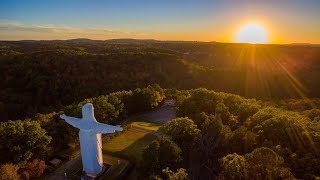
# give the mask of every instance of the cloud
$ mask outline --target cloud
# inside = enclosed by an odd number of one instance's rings
[[[45,32],[49,33],[56,32],[69,32],[71,33],[75,31],[79,32],[80,29],[78,28],[74,28],[66,26],[59,26],[51,24],[43,25],[37,25],[39,24],[31,25],[25,25],[19,22],[15,21],[9,21],[1,20],[0,23],[0,31],[10,31],[29,32]]]
[[[87,32],[93,33],[99,35],[107,34],[116,35],[135,35],[139,33],[134,32],[124,31],[118,30],[107,28],[88,28],[87,30],[86,28]]]
[[[29,25],[21,23],[22,22],[16,21],[0,20],[0,33],[4,33],[5,32],[8,34],[15,32],[16,33],[41,33],[50,34],[51,37],[54,34],[59,36],[60,35],[68,36],[73,37],[80,37],[84,36],[92,38],[96,38],[100,39],[100,37],[114,38],[123,37],[143,37],[147,35],[147,33],[141,32],[131,32],[119,30],[111,29],[106,27],[100,28],[82,28],[65,25],[47,24],[33,24]]]

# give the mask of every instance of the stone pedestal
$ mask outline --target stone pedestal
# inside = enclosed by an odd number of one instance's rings
[[[86,175],[85,172],[81,169],[76,172],[75,175],[83,180],[99,180],[101,176],[102,176],[113,166],[109,164],[104,164],[103,168],[101,172],[95,176]]]

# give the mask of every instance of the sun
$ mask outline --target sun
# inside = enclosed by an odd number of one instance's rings
[[[268,36],[266,31],[264,27],[258,24],[252,23],[250,24],[248,24],[240,28],[240,29],[237,33],[234,40],[236,41],[234,42],[245,43],[250,43],[255,44],[264,43],[268,42]]]

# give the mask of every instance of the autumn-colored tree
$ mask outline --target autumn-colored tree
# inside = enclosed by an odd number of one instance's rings
[[[33,160],[28,162],[22,166],[21,165],[21,170],[27,172],[31,178],[34,177],[40,177],[43,173],[45,169],[46,166],[44,161],[37,159],[33,159]]]
[[[0,180],[19,180],[20,178],[20,176],[17,171],[19,170],[19,166],[11,164],[2,164],[0,167]]]

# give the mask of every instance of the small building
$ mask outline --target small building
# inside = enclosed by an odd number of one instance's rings
[[[49,164],[50,164],[55,167],[58,167],[62,162],[62,160],[55,158],[53,159],[50,161],[49,160]]]
[[[163,106],[175,106],[176,101],[172,99],[167,99],[169,100],[165,100],[163,104]]]

